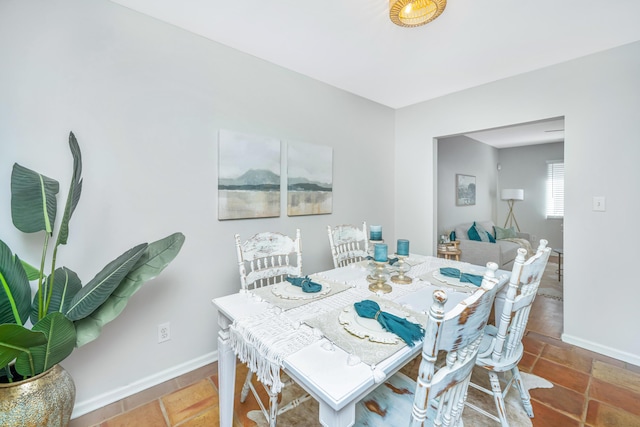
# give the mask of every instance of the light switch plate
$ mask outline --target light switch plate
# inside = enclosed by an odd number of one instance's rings
[[[606,211],[605,198],[604,196],[594,196],[593,199],[593,211]]]

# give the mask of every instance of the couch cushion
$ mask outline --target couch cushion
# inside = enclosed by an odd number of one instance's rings
[[[456,237],[457,240],[469,240],[468,233],[469,228],[472,227],[473,223],[463,223],[455,227]],[[484,229],[492,233],[494,225],[492,221],[476,221],[476,223],[481,225]]]
[[[514,227],[513,226],[507,229],[496,226],[494,226],[495,236],[496,240],[499,240],[509,238],[517,238],[518,236],[516,231]]]
[[[486,230],[483,226],[475,222],[474,222],[472,226],[469,228],[467,233],[470,240],[481,241],[486,242],[495,243],[495,239],[491,233]]]

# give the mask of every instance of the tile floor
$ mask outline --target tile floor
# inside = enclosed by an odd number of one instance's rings
[[[640,367],[635,366],[561,342],[560,337],[562,326],[562,302],[539,296],[533,306],[524,343],[525,354],[519,366],[522,372],[529,372],[547,379],[555,384],[551,389],[532,389],[531,394],[535,415],[533,427],[640,427]],[[217,365],[214,363],[73,420],[69,427],[193,427],[218,425]],[[245,417],[246,411],[258,408],[251,395],[246,403],[240,404],[236,396],[236,426],[251,426],[256,425]],[[246,370],[243,365],[238,365],[236,390],[240,389]]]

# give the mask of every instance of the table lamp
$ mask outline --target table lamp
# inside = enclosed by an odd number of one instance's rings
[[[503,189],[501,192],[501,199],[508,202],[509,210],[505,223],[504,227],[507,228],[508,223],[510,228],[514,222],[519,232],[520,229],[514,214],[513,210],[514,202],[524,200],[524,189]]]

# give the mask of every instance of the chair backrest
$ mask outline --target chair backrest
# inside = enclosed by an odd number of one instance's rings
[[[504,359],[509,359],[514,355],[521,352],[518,350],[525,332],[531,307],[536,295],[552,249],[547,246],[547,240],[541,239],[535,254],[525,261],[526,249],[519,249],[512,271],[503,307],[499,319],[496,319],[497,324],[495,340],[492,344],[492,360],[498,362]]]
[[[334,264],[334,268],[343,267],[350,264],[366,259],[368,255],[368,242],[366,222],[363,222],[362,228],[352,225],[339,225],[335,227],[327,226],[328,235]]]
[[[238,263],[242,289],[247,290],[254,289],[284,281],[287,276],[302,276],[301,232],[297,228],[295,240],[288,236],[277,232],[260,232],[242,243],[239,234],[235,235]]]
[[[496,293],[509,280],[507,275],[496,277],[497,263],[489,262],[484,276],[481,287],[446,313],[444,307],[447,298],[445,290],[435,290],[433,296],[434,302],[428,314],[423,345],[422,358],[416,383],[416,390],[411,417],[411,426],[435,425],[445,425],[458,426],[461,418],[467,395],[467,389],[483,335],[484,328],[488,320]],[[437,361],[440,352],[444,358],[441,367]]]

